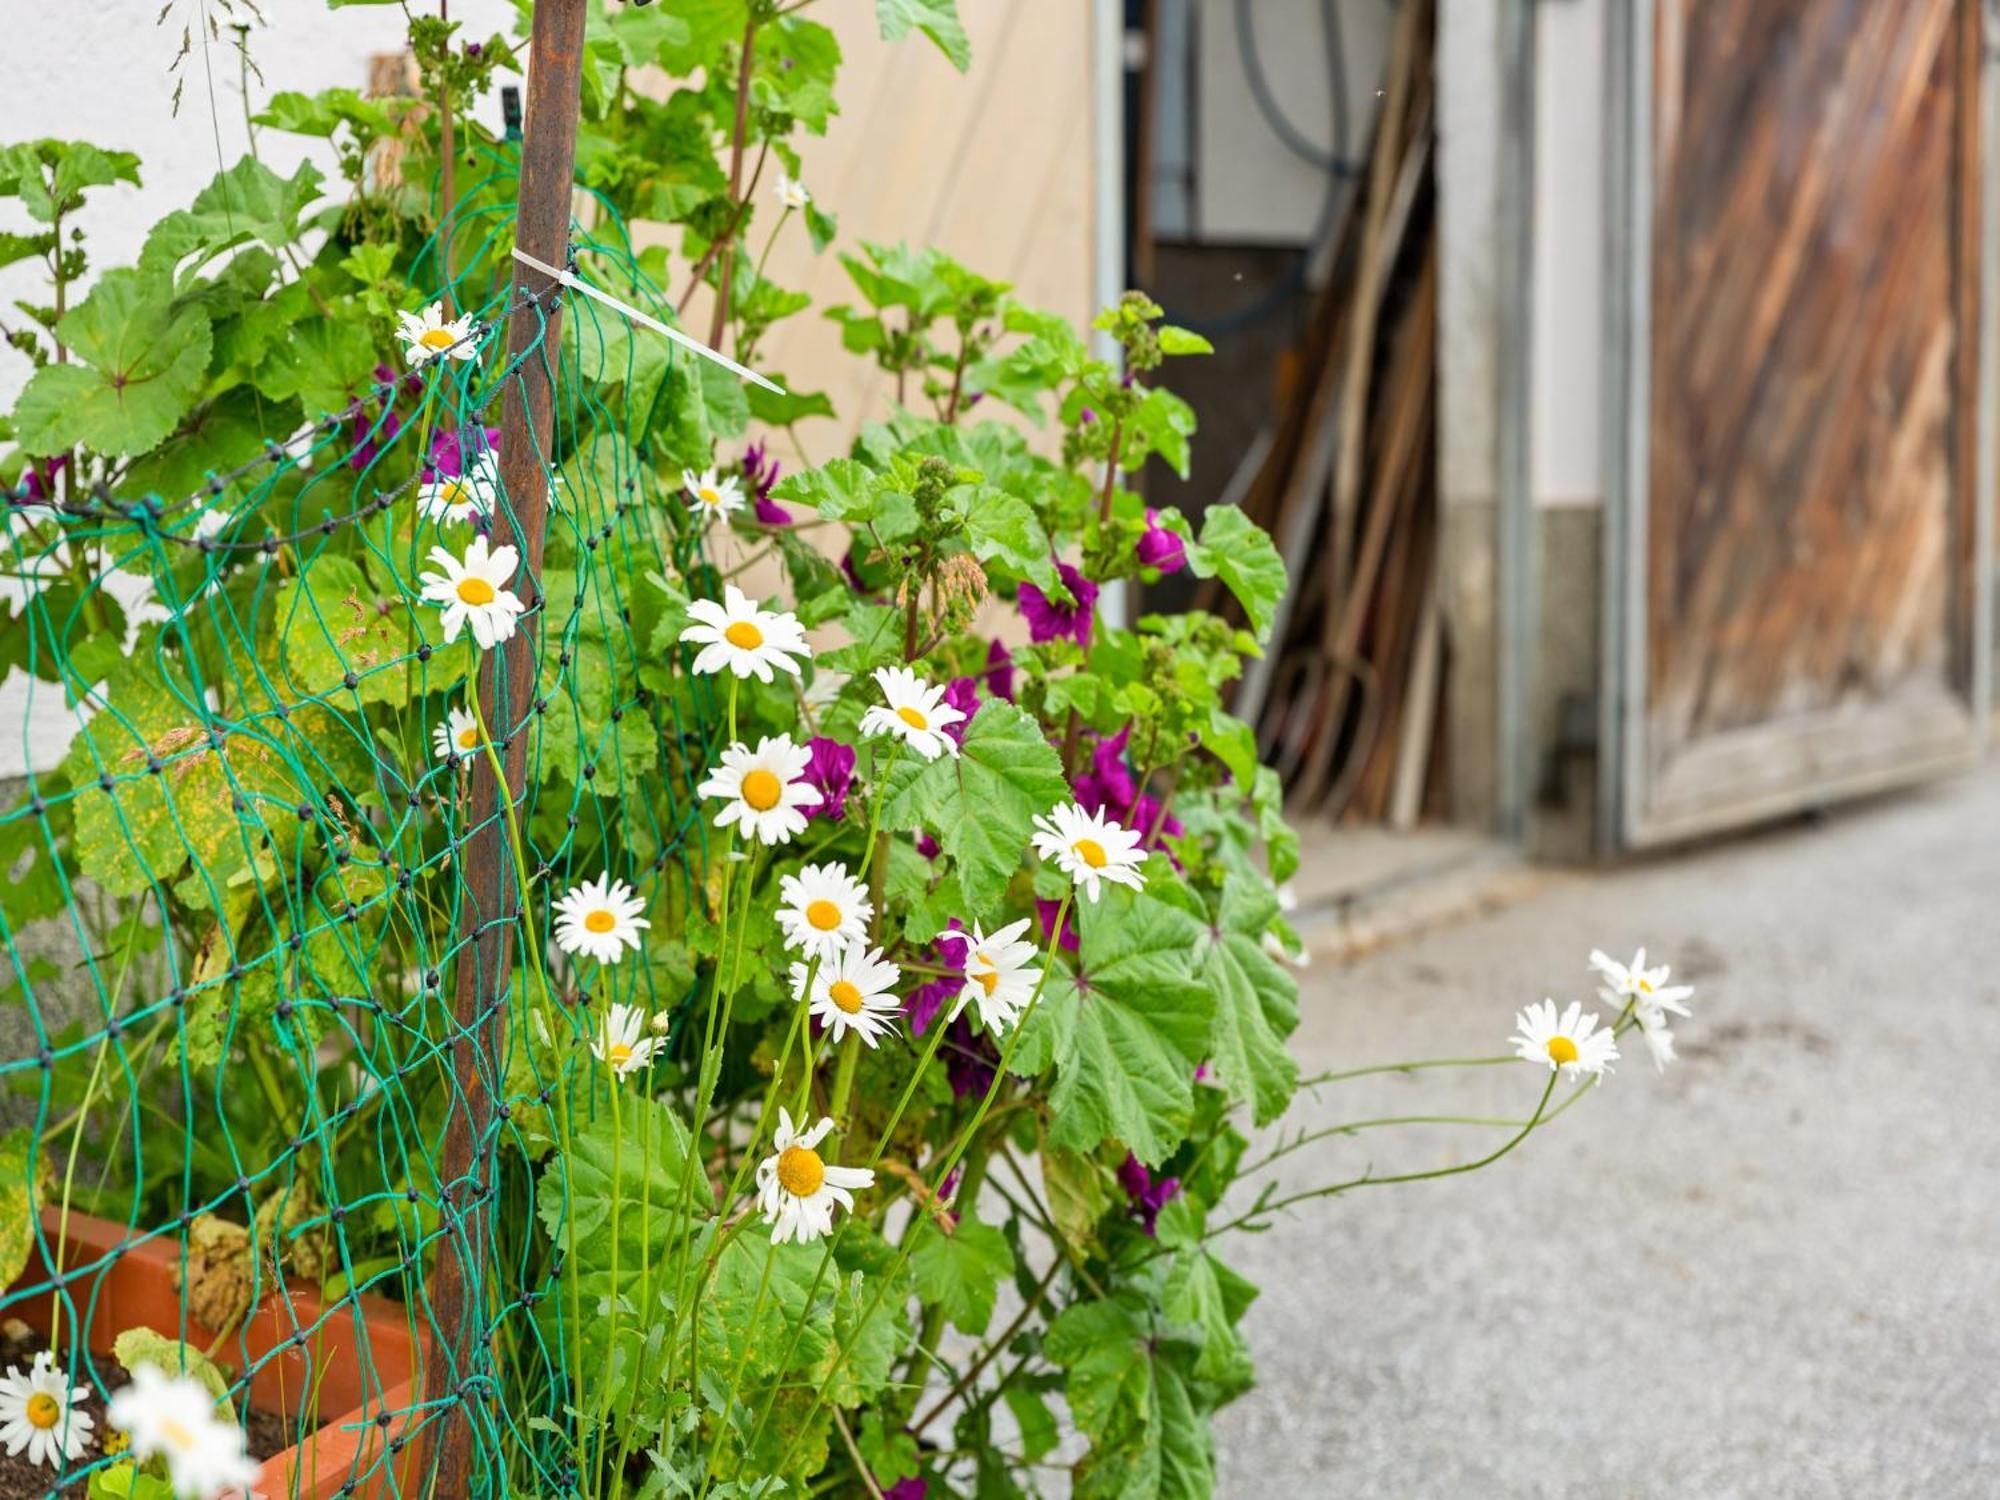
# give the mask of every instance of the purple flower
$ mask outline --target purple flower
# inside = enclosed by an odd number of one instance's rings
[[[1157,524],[1158,510],[1149,506],[1146,510],[1147,529],[1137,542],[1136,555],[1141,563],[1156,568],[1163,574],[1170,574],[1180,571],[1186,563],[1184,542],[1178,534]]]
[[[983,1097],[991,1087],[997,1075],[1000,1053],[986,1033],[974,1030],[968,1017],[961,1017],[952,1022],[942,1048],[948,1081],[956,1099]]]
[[[927,860],[934,861],[941,852],[941,846],[935,838],[926,831],[918,830],[914,841],[917,852]]]
[[[808,819],[822,817],[838,822],[843,818],[845,800],[851,784],[856,758],[855,748],[829,738],[817,736],[807,743],[811,756],[802,779],[821,793],[821,802],[802,809]]]
[[[1078,803],[1091,812],[1101,812],[1115,821],[1125,821],[1140,791],[1127,763],[1125,754],[1130,734],[1129,724],[1112,737],[1099,739],[1093,750],[1090,770],[1076,778],[1075,792]]]
[[[401,429],[401,419],[393,409],[385,409],[379,418],[371,416],[365,405],[357,403],[350,421],[350,440],[354,447],[348,462],[355,471],[364,471],[374,463],[382,447],[395,439]]]
[[[475,427],[461,431],[441,429],[433,434],[425,473],[426,478],[455,477],[463,473],[468,457],[476,458],[486,452],[498,452],[500,433],[497,427]]]
[[[927,1481],[919,1476],[911,1476],[897,1481],[895,1484],[882,1489],[883,1500],[927,1500],[928,1492]]]
[[[1062,638],[1072,639],[1082,648],[1089,644],[1098,586],[1067,564],[1057,563],[1059,579],[1076,600],[1072,606],[1055,606],[1035,584],[1023,583],[1019,590],[1019,608],[1029,625],[1031,642],[1039,643]]]
[[[1006,646],[996,638],[989,645],[984,676],[986,690],[990,696],[1012,702],[1014,698],[1012,657]]]
[[[1044,943],[1049,940],[1054,926],[1055,916],[1061,905],[1059,901],[1036,898],[1036,906]],[[1073,915],[1064,918],[1060,945],[1063,951],[1073,953],[1079,951],[1080,943]]]
[[[1130,1151],[1118,1171],[1119,1181],[1128,1198],[1128,1212],[1142,1221],[1142,1230],[1148,1237],[1155,1237],[1158,1215],[1180,1191],[1178,1178],[1163,1178],[1156,1181],[1149,1170]]]
[[[942,699],[943,703],[961,712],[966,717],[945,727],[944,731],[957,745],[964,745],[966,733],[978,708],[980,701],[977,690],[977,679],[967,676],[953,679],[946,687]]]
[[[905,998],[903,1009],[913,1036],[921,1036],[943,1007],[956,999],[964,984],[963,971],[967,947],[962,934],[955,941],[950,934],[961,933],[960,923],[954,918],[947,933],[942,935],[931,945],[936,963],[950,972],[941,975],[913,991]]]
[[[753,496],[755,517],[762,525],[787,526],[792,523],[791,513],[771,499],[771,493],[782,471],[780,463],[768,451],[761,442],[753,442],[747,448],[741,462],[743,476]]]

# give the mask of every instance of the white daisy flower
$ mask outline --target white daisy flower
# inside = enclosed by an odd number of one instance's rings
[[[942,933],[939,939],[954,938],[964,943],[965,981],[950,1016],[954,1020],[968,1003],[975,1005],[982,1028],[997,1036],[1013,1025],[1035,994],[1042,972],[1033,964],[1039,953],[1034,942],[1024,937],[1030,921],[1024,917],[987,935],[977,922],[970,933]]]
[[[781,172],[778,177],[775,191],[780,204],[787,210],[803,210],[811,200],[809,193],[801,181]]]
[[[641,945],[640,931],[650,926],[649,920],[640,915],[646,904],[624,880],[613,880],[607,875],[575,886],[556,902],[555,943],[567,954],[583,954],[605,964],[618,962],[627,946],[636,952]]]
[[[811,965],[794,961],[790,969],[794,1000],[807,1000],[807,977],[812,974],[810,1010],[837,1042],[853,1031],[872,1049],[880,1035],[894,1032],[894,1019],[901,1011],[901,1001],[893,991],[902,974],[898,966],[883,959],[882,949],[868,950],[858,941],[842,947],[813,973]]]
[[[1621,1009],[1629,1001],[1643,1020],[1649,1011],[1656,1017],[1667,1010],[1686,1018],[1690,1013],[1684,1002],[1695,993],[1691,985],[1669,985],[1670,967],[1666,965],[1647,968],[1646,951],[1642,946],[1636,953],[1630,965],[1621,964],[1600,950],[1593,950],[1588,961],[1602,981],[1601,999]]]
[[[444,317],[444,306],[441,301],[432,303],[420,314],[404,311],[398,313],[399,325],[398,336],[406,346],[409,363],[413,366],[421,366],[440,356],[462,361],[477,359],[477,350],[472,335],[472,319],[469,314],[449,320]]]
[[[798,659],[812,655],[795,615],[762,609],[732,584],[726,586],[724,604],[699,599],[688,606],[692,623],[681,632],[680,641],[702,647],[693,664],[695,673],[712,674],[728,669],[740,679],[755,674],[760,682],[771,683],[773,666],[799,677]]]
[[[873,1186],[873,1170],[828,1165],[815,1148],[833,1126],[832,1118],[823,1118],[808,1131],[796,1131],[788,1111],[780,1105],[778,1125],[773,1138],[773,1153],[760,1162],[757,1172],[759,1205],[766,1223],[771,1223],[773,1244],[795,1240],[803,1243],[822,1237],[831,1231],[835,1203],[852,1211],[852,1193]]]
[[[454,755],[466,757],[478,752],[482,744],[477,719],[462,706],[449,709],[445,721],[435,726],[432,735],[435,756],[439,759],[446,759]]]
[[[878,668],[873,674],[887,703],[870,707],[861,717],[859,728],[864,738],[893,733],[926,760],[935,760],[941,753],[958,754],[959,746],[942,731],[966,718],[965,713],[943,702],[945,688],[930,685],[905,666]]]
[[[683,485],[692,499],[692,509],[706,521],[710,523],[744,507],[746,503],[739,478],[734,475],[719,477],[717,469],[713,465],[698,475],[690,469],[683,469]]]
[[[513,546],[490,547],[488,537],[473,536],[461,560],[442,547],[431,548],[430,559],[443,571],[422,573],[422,598],[443,607],[441,622],[446,644],[453,643],[467,627],[480,649],[488,649],[513,637],[519,616],[525,611],[524,603],[506,587],[519,563],[519,555]]]
[[[1599,1029],[1597,1015],[1583,1013],[1581,1002],[1572,1002],[1559,1018],[1554,1000],[1544,1000],[1517,1013],[1518,1034],[1511,1038],[1521,1059],[1546,1066],[1551,1070],[1561,1069],[1566,1080],[1575,1081],[1586,1073],[1601,1081],[1609,1065],[1619,1057],[1610,1026]]]
[[[724,799],[725,805],[714,821],[717,828],[738,824],[746,838],[755,838],[768,846],[785,843],[803,832],[808,821],[802,808],[819,804],[823,799],[820,790],[798,779],[810,764],[812,753],[808,746],[794,746],[789,735],[763,738],[754,752],[742,743],[724,749],[720,764],[697,789],[700,796]]]
[[[873,909],[865,887],[851,876],[843,864],[831,861],[821,865],[807,865],[796,875],[785,874],[780,883],[781,907],[775,916],[788,948],[799,948],[806,958],[832,959],[846,944],[865,942]]]
[[[1094,904],[1099,898],[1104,880],[1139,889],[1145,882],[1139,868],[1145,857],[1139,848],[1140,835],[1097,813],[1088,813],[1077,803],[1067,803],[1034,818],[1034,847],[1043,858],[1052,861],[1077,884],[1083,896]]]
[[[1651,1011],[1637,1011],[1641,1036],[1655,1065],[1657,1071],[1664,1072],[1667,1064],[1677,1060],[1673,1032],[1668,1026],[1663,1013],[1655,1009]]]
[[[610,1005],[591,1044],[591,1051],[598,1060],[610,1066],[616,1075],[622,1077],[648,1065],[663,1043],[658,1038],[645,1035],[648,1017],[637,1007],[614,1003]]]
[[[455,476],[439,475],[423,484],[418,497],[419,512],[424,518],[440,524],[455,522],[469,523],[477,516],[492,515],[499,490],[497,456],[489,451],[480,455]]]
[[[154,1366],[143,1365],[133,1372],[133,1384],[112,1395],[105,1414],[109,1425],[127,1434],[133,1459],[141,1463],[163,1455],[175,1493],[184,1500],[206,1500],[229,1488],[247,1489],[260,1467],[248,1456],[243,1429],[218,1415],[216,1399],[200,1381],[189,1375],[170,1375]]]
[[[89,1396],[88,1387],[72,1386],[66,1372],[57,1368],[53,1352],[45,1349],[36,1354],[26,1375],[10,1363],[4,1377],[0,1377],[0,1440],[10,1458],[25,1451],[29,1466],[44,1464],[58,1473],[83,1454],[93,1435],[94,1418],[74,1405]]]

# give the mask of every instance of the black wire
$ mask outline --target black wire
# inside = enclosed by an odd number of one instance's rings
[[[1142,288],[1164,307],[1168,320],[1212,339],[1251,327],[1286,309],[1306,288],[1306,272],[1320,246],[1330,239],[1339,219],[1338,207],[1342,188],[1359,169],[1347,160],[1351,143],[1350,106],[1344,38],[1339,17],[1338,0],[1321,0],[1322,26],[1332,120],[1333,153],[1329,156],[1304,143],[1313,156],[1307,157],[1327,175],[1320,211],[1307,243],[1276,284],[1238,308],[1211,317],[1196,317],[1175,311],[1158,293]],[[1236,11],[1240,49],[1253,97],[1267,121],[1290,149],[1297,134],[1271,97],[1257,57],[1254,36],[1248,17],[1248,0],[1237,0]]]

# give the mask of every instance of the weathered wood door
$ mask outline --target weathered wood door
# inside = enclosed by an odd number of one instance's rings
[[[1627,846],[1678,838],[1952,769],[1978,753],[1986,710],[1987,515],[1991,502],[1990,345],[1984,334],[1987,138],[1979,0],[1613,0],[1630,15],[1612,65],[1629,88],[1612,118],[1629,179],[1614,185],[1614,274],[1627,298],[1613,359],[1623,426],[1613,437],[1609,662],[1618,771],[1611,823]]]

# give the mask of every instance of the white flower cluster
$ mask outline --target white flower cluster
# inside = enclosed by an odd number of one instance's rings
[[[1571,1082],[1587,1076],[1599,1082],[1619,1055],[1614,1041],[1627,1017],[1638,1027],[1658,1070],[1675,1058],[1673,1036],[1666,1019],[1668,1011],[1683,1017],[1691,1015],[1685,1003],[1694,993],[1693,986],[1669,984],[1669,966],[1648,967],[1643,947],[1628,966],[1595,949],[1590,955],[1590,967],[1600,978],[1599,999],[1619,1012],[1607,1025],[1576,1001],[1558,1013],[1556,1002],[1548,999],[1527,1007],[1517,1015],[1516,1055],[1527,1061],[1558,1071]]]

